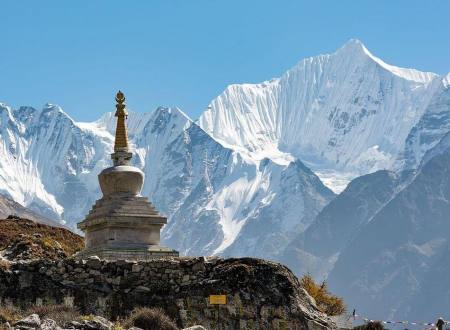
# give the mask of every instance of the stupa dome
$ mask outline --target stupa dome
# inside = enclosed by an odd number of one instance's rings
[[[120,166],[114,166],[103,170],[99,175],[99,182],[102,192],[104,196],[108,196],[117,193],[126,193],[131,195],[136,196],[140,195],[142,188],[144,180],[144,173],[139,169],[133,166],[124,165]]]

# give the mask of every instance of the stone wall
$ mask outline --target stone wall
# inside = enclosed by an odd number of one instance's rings
[[[233,259],[207,258],[169,258],[140,262],[119,261],[113,262],[101,261],[97,258],[91,258],[86,261],[78,261],[70,259],[55,261],[40,260],[27,263],[14,263],[9,270],[0,269],[0,298],[3,303],[11,303],[23,306],[31,304],[73,304],[85,314],[96,314],[115,319],[126,315],[137,306],[157,306],[162,308],[183,327],[199,324],[211,329],[240,329],[321,329],[334,327],[332,323],[325,315],[318,311],[312,299],[301,287],[297,278],[285,267],[279,264],[251,258]],[[213,294],[223,294],[227,296],[227,304],[222,306],[210,305],[208,297]]]

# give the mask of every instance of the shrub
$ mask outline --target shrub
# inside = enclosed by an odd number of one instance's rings
[[[6,260],[4,260],[0,259],[0,269],[7,270],[11,269],[10,268],[10,263]]]
[[[124,328],[129,328],[134,326],[146,330],[180,330],[177,326],[174,321],[167,316],[162,309],[158,308],[152,308],[142,307],[134,310],[130,316],[124,321]]]
[[[59,326],[63,326],[65,323],[76,320],[80,319],[80,313],[75,307],[71,307],[63,305],[44,305],[42,306],[33,306],[30,310],[28,314],[38,314],[41,319],[48,318],[54,320]]]
[[[373,321],[375,322],[369,322],[363,325],[355,327],[352,329],[359,330],[384,330],[384,327],[381,322],[377,321]]]
[[[21,318],[22,316],[20,309],[10,305],[0,305],[0,324],[4,324],[4,323],[8,322],[11,324],[15,322]]]
[[[301,279],[301,283],[304,289],[315,299],[317,307],[323,312],[330,316],[340,315],[345,312],[346,308],[343,299],[332,294],[328,290],[326,282],[324,281],[320,284],[315,283],[311,275],[306,273]]]

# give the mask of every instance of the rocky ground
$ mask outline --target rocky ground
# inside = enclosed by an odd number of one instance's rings
[[[65,329],[80,330],[126,330],[120,323],[114,323],[100,316],[90,316],[82,320],[75,321],[75,320],[66,322],[63,327],[59,326],[55,320],[48,318],[41,319],[38,314],[32,314],[11,324],[8,322],[0,324],[0,329],[11,330],[29,330],[33,329],[40,330],[61,330]],[[152,329],[148,328],[145,329],[134,326],[127,328],[130,330],[178,330],[178,328],[166,329],[168,327],[160,327]],[[203,326],[197,325],[187,328],[182,329],[184,330],[207,330]]]
[[[69,257],[83,248],[84,244],[83,238],[64,228],[54,227],[18,217],[11,216],[6,219],[0,221],[0,263],[3,259],[3,265],[6,262],[27,261],[37,259],[57,260]]]
[[[297,277],[285,266],[260,259],[248,258],[223,259],[219,258],[164,258],[141,262],[120,261],[108,262],[94,257],[81,261],[70,257],[83,247],[83,238],[65,229],[52,227],[19,218],[11,218],[0,221],[0,327],[6,328],[51,330],[60,328],[83,329],[125,329],[120,322],[138,308],[160,308],[177,326],[169,330],[201,325],[209,329],[243,329],[326,329],[335,327],[332,321],[316,307],[315,302],[302,287]],[[17,306],[23,313],[10,317],[2,317],[1,307]],[[226,305],[210,305],[209,295],[226,295]],[[42,312],[55,305],[57,310],[66,313],[64,317]],[[76,310],[77,318],[71,316],[70,309]],[[69,315],[65,309],[69,307]]]
[[[215,328],[218,322],[225,329],[317,329],[334,328],[333,324],[327,316],[318,310],[313,300],[301,286],[299,280],[285,267],[279,264],[253,258],[226,259],[214,258],[170,258],[139,262],[118,261],[114,262],[102,261],[94,257],[86,261],[78,261],[71,259],[62,259],[58,261],[40,260],[12,263],[9,269],[0,269],[0,295],[3,301],[19,306],[35,303],[43,304],[54,303],[75,306],[83,315],[103,315],[114,321],[123,318],[136,308],[142,306],[161,307],[181,328],[199,324],[209,329]],[[227,304],[222,306],[211,305],[208,300],[209,295],[226,294]]]

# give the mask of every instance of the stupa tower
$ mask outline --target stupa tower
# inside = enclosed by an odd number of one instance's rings
[[[78,228],[85,233],[85,249],[77,254],[77,258],[86,258],[90,256],[97,256],[102,259],[113,260],[125,259],[130,260],[144,260],[156,257],[167,256],[178,256],[178,252],[174,250],[160,246],[160,232],[163,225],[167,223],[167,218],[161,216],[148,200],[140,195],[144,180],[144,173],[136,167],[130,165],[132,154],[129,149],[126,121],[128,114],[125,107],[125,96],[120,90],[116,96],[116,110],[117,124],[115,138],[114,152],[111,156],[114,166],[104,169],[98,176],[103,197],[96,202],[84,220],[78,224]]]

